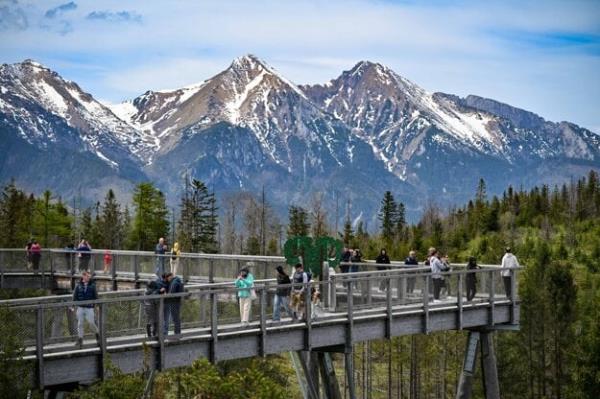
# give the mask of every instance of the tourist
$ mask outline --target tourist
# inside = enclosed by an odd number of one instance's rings
[[[157,336],[158,332],[158,307],[159,307],[157,299],[144,299],[143,304],[146,317],[146,331],[148,337],[153,337]],[[155,280],[149,282],[144,295],[158,295],[163,281],[153,281]]]
[[[378,265],[376,268],[381,271],[384,270],[388,270],[391,268],[388,266],[379,266],[379,265],[386,264],[390,264],[391,262],[387,253],[386,249],[381,249],[379,254],[376,259],[376,262]],[[379,290],[382,291],[386,288],[387,284],[386,278],[382,278],[386,275],[382,274],[379,276],[382,277],[379,283]]]
[[[472,272],[466,273],[466,291],[467,301],[472,301],[476,294],[477,274],[473,271],[480,268],[476,262],[476,257],[469,257],[466,269]]]
[[[89,271],[89,264],[91,257],[91,247],[88,242],[83,238],[77,248],[79,263],[79,272],[85,271]]]
[[[33,240],[30,250],[31,256],[31,262],[34,273],[38,273],[40,264],[41,256],[41,247],[39,243],[35,240]]]
[[[412,250],[410,251],[409,252],[409,256],[405,259],[404,264],[409,267],[418,267],[418,262],[416,256],[416,251]],[[409,293],[413,293],[415,287],[416,279],[415,277],[411,277],[407,278],[407,292]]]
[[[501,262],[503,270],[502,273],[502,277],[504,285],[506,295],[507,299],[511,297],[511,268],[515,268],[520,266],[518,261],[516,257],[512,252],[510,247],[506,247],[505,253],[503,257]]]
[[[293,275],[293,283],[294,283],[291,296],[291,305],[293,312],[293,318],[303,320],[305,312],[305,300],[304,296],[305,290],[309,281],[308,274],[304,271],[303,264],[299,263],[295,265],[295,271]]]
[[[113,260],[112,255],[110,250],[106,250],[103,257],[104,265],[103,269],[103,273],[105,273],[106,274],[110,272],[112,261]]]
[[[350,249],[346,247],[344,247],[340,260],[341,263],[345,263],[347,264],[342,264],[340,265],[340,269],[342,273],[346,273],[349,271],[349,267],[348,263],[351,261],[352,253],[352,249]]]
[[[164,335],[167,335],[170,322],[172,319],[174,326],[174,334],[177,336],[181,334],[181,324],[180,313],[182,297],[172,297],[170,298],[165,298],[164,303]],[[180,278],[170,273],[166,273],[163,277],[163,284],[167,285],[160,290],[163,292],[169,294],[176,294],[184,292],[184,285]]]
[[[291,292],[291,281],[289,276],[285,272],[282,266],[280,265],[276,267],[277,275],[277,285],[276,294],[274,300],[273,318],[273,322],[280,322],[281,307],[283,307],[289,316],[293,319],[293,314],[290,308],[289,303],[289,299]]]
[[[155,249],[154,253],[158,255],[156,259],[156,266],[155,273],[160,277],[165,274],[165,258],[164,256],[167,250],[167,246],[163,237],[160,237]]]
[[[77,327],[78,337],[78,345],[81,349],[83,343],[84,329],[84,320],[88,323],[96,335],[97,342],[99,339],[99,331],[95,321],[94,308],[94,304],[84,304],[76,306]],[[90,273],[85,270],[81,274],[81,279],[76,286],[73,292],[73,301],[89,301],[98,299],[96,287],[93,281],[90,281]]]
[[[438,256],[438,251],[434,248],[430,248],[430,255],[429,259],[431,270],[433,285],[433,292],[434,300],[439,300],[440,296],[441,289],[444,284],[444,278],[442,274],[444,267],[442,262]]]
[[[352,251],[351,262],[352,263],[362,263],[362,255],[361,250],[357,248]],[[359,265],[351,265],[350,270],[350,272],[354,273],[359,271]]]
[[[247,327],[249,324],[252,300],[255,295],[254,290],[254,277],[247,267],[243,267],[240,271],[234,285],[238,288],[237,294],[239,300],[240,316],[241,322],[243,327]]]
[[[170,262],[171,273],[175,275],[178,275],[178,271],[180,259],[180,256],[181,252],[179,248],[179,243],[175,242],[171,251],[171,255]]]

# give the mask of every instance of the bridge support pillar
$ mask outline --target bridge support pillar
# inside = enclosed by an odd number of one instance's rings
[[[469,331],[465,353],[465,357],[457,391],[456,399],[470,399],[472,396],[473,380],[479,348],[481,352],[481,361],[483,385],[486,399],[500,399],[498,378],[497,371],[495,354],[492,341],[491,331],[487,330],[476,331]]]

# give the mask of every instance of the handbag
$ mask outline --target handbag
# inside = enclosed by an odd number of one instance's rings
[[[258,297],[254,288],[253,287],[250,291],[250,299],[252,300],[256,300]]]

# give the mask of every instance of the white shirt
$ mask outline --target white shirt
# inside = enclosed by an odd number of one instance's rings
[[[502,261],[502,268],[510,268],[518,267],[520,266],[518,261],[515,255],[511,253],[507,253],[503,256]],[[510,277],[511,272],[510,269],[509,269],[502,271],[502,276],[505,277]]]

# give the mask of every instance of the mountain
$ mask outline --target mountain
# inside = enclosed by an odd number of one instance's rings
[[[470,95],[464,98],[442,93],[430,93],[380,64],[363,61],[326,84],[300,87],[312,101],[345,122],[357,136],[371,145],[373,151],[397,177],[427,192],[428,196],[441,203],[460,202],[469,197],[479,177],[484,177],[495,193],[510,184],[528,186],[542,182],[555,183],[586,172],[590,168],[598,168],[600,163],[600,137],[590,131],[566,122],[557,123],[549,122],[532,113],[492,100]],[[549,176],[547,170],[557,169]]]
[[[132,100],[120,104],[102,105],[75,83],[30,60],[0,67],[0,128],[6,138],[0,145],[0,182],[15,177],[35,192],[47,188],[69,197],[82,187],[90,200],[101,196],[108,186],[117,186],[126,194],[135,182],[150,178],[169,194],[168,198],[175,204],[186,174],[203,180],[219,194],[244,190],[258,193],[264,188],[275,207],[283,214],[289,204],[309,205],[314,192],[324,192],[324,205],[330,209],[350,199],[354,215],[375,215],[384,191],[390,190],[406,204],[410,216],[417,216],[429,199],[443,205],[462,202],[471,196],[481,176],[488,182],[488,193],[498,193],[509,184],[516,186],[558,182],[587,173],[590,168],[600,169],[600,136],[568,122],[552,123],[533,113],[489,99],[472,95],[462,98],[446,93],[430,93],[381,64],[364,61],[325,84],[297,86],[253,54],[235,59],[226,70],[202,82],[174,90],[148,91]]]
[[[139,131],[114,115],[112,111],[95,100],[75,83],[61,78],[58,74],[31,60],[22,63],[0,66],[0,127],[3,139],[0,145],[0,182],[14,177],[25,187],[38,192],[47,188],[68,196],[73,195],[82,190],[91,196],[102,192],[103,188],[115,186],[118,191],[128,190],[132,181],[143,179],[145,175],[139,166],[147,150],[145,145],[148,141]]]
[[[329,192],[331,202],[337,189],[352,201],[358,209],[367,209],[373,213],[381,192],[391,185],[412,193],[411,187],[398,181],[374,155],[369,145],[351,133],[345,123],[314,104],[299,88],[255,56],[249,55],[235,59],[226,70],[203,82],[186,88],[172,91],[148,92],[128,103],[113,109],[127,119],[129,123],[154,136],[160,141],[159,148],[146,169],[151,177],[165,181],[169,191],[180,188],[186,172],[198,177],[223,191],[244,190],[259,192],[264,184],[273,200],[284,208],[292,202],[308,203],[314,191]],[[130,109],[127,115],[121,112],[127,105]],[[361,187],[360,194],[353,187]]]

